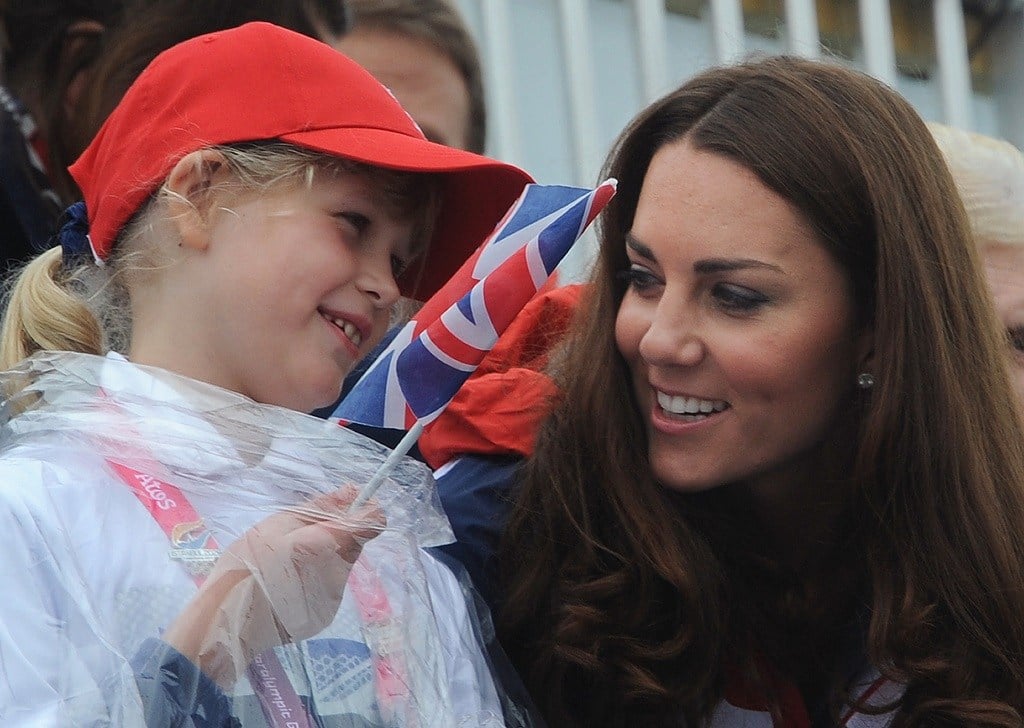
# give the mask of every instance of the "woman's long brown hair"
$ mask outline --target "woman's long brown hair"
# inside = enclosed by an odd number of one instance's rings
[[[895,725],[1024,725],[1024,431],[1006,369],[1006,343],[1000,334],[955,187],[922,120],[900,96],[863,74],[822,62],[779,57],[706,71],[643,111],[620,136],[603,172],[619,180],[619,193],[601,218],[601,261],[560,371],[561,395],[529,461],[499,555],[505,580],[498,625],[503,641],[553,726],[702,725],[723,696],[727,668],[758,679],[760,654],[776,658],[804,679],[811,669],[803,658],[826,652],[824,689],[837,711],[850,679],[829,663],[833,640],[853,634],[859,650],[884,674],[907,685]],[[800,210],[850,279],[862,325],[873,329],[875,388],[859,398],[851,381],[850,405],[831,467],[820,474],[841,488],[846,513],[817,587],[793,603],[791,585],[758,555],[758,525],[721,487],[695,497],[673,493],[656,484],[647,461],[645,432],[634,402],[627,368],[614,343],[614,319],[625,288],[617,274],[628,267],[624,246],[649,161],[661,145],[684,138],[697,149],[723,155],[754,171],[765,184]],[[791,654],[778,635],[801,629]]]

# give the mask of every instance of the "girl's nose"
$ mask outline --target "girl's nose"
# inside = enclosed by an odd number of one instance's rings
[[[390,251],[382,253],[374,254],[361,262],[359,274],[357,278],[357,286],[373,300],[375,307],[383,309],[392,306],[400,297],[399,287],[394,275]]]

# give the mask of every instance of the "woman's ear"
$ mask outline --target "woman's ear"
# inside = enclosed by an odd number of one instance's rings
[[[854,348],[857,364],[857,373],[874,373],[874,335],[873,326],[867,324],[857,335],[854,342]]]
[[[164,187],[169,192],[168,209],[170,224],[176,228],[182,246],[197,250],[204,250],[209,242],[215,188],[229,177],[225,157],[218,151],[207,149],[187,154],[171,170]]]

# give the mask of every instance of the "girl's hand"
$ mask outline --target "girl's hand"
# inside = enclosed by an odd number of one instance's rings
[[[348,507],[358,491],[349,487],[271,516],[251,528],[224,552],[200,589],[163,636],[165,641],[190,659],[221,686],[229,687],[257,654],[278,645],[305,639],[318,633],[334,620],[351,567],[365,543],[383,530],[384,517],[372,503],[348,513]]]

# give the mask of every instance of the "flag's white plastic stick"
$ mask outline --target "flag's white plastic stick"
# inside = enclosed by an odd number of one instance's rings
[[[408,431],[371,478],[361,489],[357,496],[350,505],[349,510],[362,506],[372,496],[401,459],[405,456],[415,443],[423,430],[424,426],[422,420],[418,420]]]

